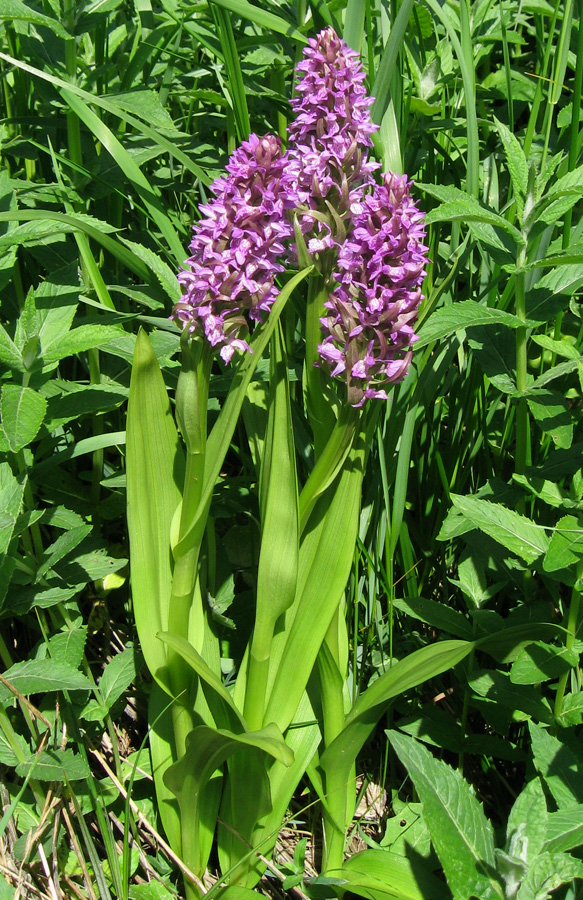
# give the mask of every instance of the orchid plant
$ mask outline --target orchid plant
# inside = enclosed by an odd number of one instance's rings
[[[299,781],[307,773],[322,803],[324,843],[322,869],[330,882],[359,891],[359,880],[344,862],[345,834],[355,812],[354,759],[395,696],[456,664],[474,648],[472,641],[445,641],[425,647],[395,664],[353,702],[347,690],[348,641],[342,603],[354,556],[366,456],[382,404],[409,370],[427,260],[423,215],[413,198],[408,176],[378,172],[379,166],[369,155],[375,130],[358,55],[329,28],[310,41],[299,64],[286,150],[277,136],[251,134],[232,155],[194,229],[190,256],[178,278],[184,292],[171,317],[182,332],[182,363],[173,406],[146,332],[139,334],[133,365],[127,427],[128,514],[134,611],[140,640],[152,678],[150,745],[160,816],[171,845],[184,861],[188,899],[210,890],[205,875],[215,841],[222,875],[211,891],[245,897],[260,880]],[[245,428],[256,466],[261,542],[256,578],[254,626],[238,669],[226,683],[221,657],[221,628],[208,601],[216,585],[217,545],[212,504],[215,485],[230,489],[225,461],[238,422]],[[209,390],[217,374],[230,376],[230,387],[211,430],[207,424]],[[312,439],[307,475],[295,447],[293,409]],[[262,355],[269,353],[268,391],[255,390],[253,379]],[[301,394],[291,378],[288,358],[302,355]]]

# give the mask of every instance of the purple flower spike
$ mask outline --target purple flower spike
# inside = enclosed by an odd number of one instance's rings
[[[371,136],[378,128],[370,119],[370,107],[374,101],[367,94],[363,83],[365,78],[357,53],[338,37],[332,28],[327,28],[310,41],[296,70],[300,76],[296,88],[298,96],[290,102],[296,117],[289,127],[289,159],[295,174],[298,206],[327,213],[326,199],[331,202],[339,215],[345,215],[361,197],[363,185],[371,182],[373,173],[379,165],[368,160],[367,148],[372,146]],[[336,243],[332,236],[332,222],[327,223],[304,212],[301,221],[303,231],[311,231],[315,223],[317,236],[309,248],[312,253],[328,249]]]
[[[258,322],[270,309],[278,293],[274,277],[285,269],[278,260],[284,253],[284,245],[294,232],[284,212],[293,205],[291,184],[294,178],[283,155],[280,139],[272,135],[262,137],[252,134],[232,155],[226,168],[229,177],[217,179],[211,187],[216,199],[200,207],[203,216],[193,227],[194,234],[190,247],[191,254],[178,278],[185,292],[173,311],[172,319],[190,334],[204,335],[213,347],[219,346],[221,358],[228,364],[235,350],[249,350],[247,317]]]
[[[409,179],[390,173],[383,175],[383,181],[353,209],[352,228],[339,252],[335,277],[337,284],[325,305],[329,313],[321,320],[325,339],[318,349],[323,363],[335,376],[345,372],[348,389],[348,403],[359,408],[371,397],[387,399],[386,387],[404,378],[411,361],[411,347],[417,338],[412,327],[422,298],[421,288],[427,262],[427,248],[423,243],[425,232],[423,222],[424,217],[411,197]]]

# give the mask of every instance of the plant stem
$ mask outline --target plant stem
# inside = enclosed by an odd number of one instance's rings
[[[516,474],[524,474],[527,463],[530,444],[529,425],[527,401],[524,395],[527,385],[527,328],[525,323],[516,329],[516,378],[517,390],[520,395],[516,413],[516,431],[515,470]],[[524,271],[520,271],[526,263],[526,247],[522,247],[519,253],[517,264],[519,271],[516,276],[515,289],[515,304],[516,315],[522,322],[526,323],[526,302],[525,279]],[[524,501],[520,501],[523,508],[519,511],[524,511]]]
[[[575,584],[572,591],[567,627],[567,634],[565,642],[565,646],[567,650],[572,650],[575,640],[577,629],[581,600],[581,591],[583,576],[583,560],[580,560],[577,566]],[[565,691],[568,677],[571,672],[567,671],[560,676],[555,697],[554,714],[557,718],[561,715]]]

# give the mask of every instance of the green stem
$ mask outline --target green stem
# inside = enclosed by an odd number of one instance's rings
[[[179,535],[179,543],[187,531],[189,524],[198,508],[203,489],[206,445],[208,391],[212,361],[210,346],[206,343],[193,346],[185,337],[182,344],[182,366],[176,393],[176,418],[187,448],[186,465]],[[193,616],[196,649],[201,651],[204,640],[204,615],[199,595],[197,609],[193,609],[200,547],[197,529],[181,548],[181,552],[175,559],[167,630],[188,640],[191,621]],[[193,678],[191,669],[178,654],[169,650],[168,663],[171,689],[178,702],[173,705],[172,712],[178,757],[184,753],[186,737],[193,726],[192,712],[189,707]]]
[[[315,272],[309,279],[308,298],[306,313],[305,389],[307,414],[313,431],[315,460],[317,461],[327,442],[334,425],[334,417],[329,389],[325,389],[321,368],[316,365],[319,361],[318,345],[322,338],[320,319],[324,314],[324,304],[329,292],[329,279],[326,273]]]
[[[572,650],[575,642],[581,602],[581,588],[583,585],[583,560],[580,560],[577,566],[576,573],[576,578],[571,597],[567,627],[567,634],[565,642],[565,646],[567,650]],[[567,671],[560,676],[555,697],[554,714],[557,718],[561,715],[566,686],[570,672]]]
[[[524,474],[528,458],[528,451],[530,444],[529,425],[527,401],[524,395],[527,385],[527,328],[525,323],[516,329],[516,378],[517,390],[520,395],[516,413],[516,433],[515,470],[516,474]],[[516,315],[522,322],[526,323],[526,303],[525,274],[520,270],[516,276],[515,291],[515,304]],[[522,248],[519,253],[517,264],[519,270],[523,269],[526,262],[526,248]],[[521,501],[523,509],[525,503]]]

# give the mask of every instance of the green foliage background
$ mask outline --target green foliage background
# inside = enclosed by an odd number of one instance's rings
[[[401,858],[419,855],[446,878],[453,896],[545,897],[553,889],[580,894],[583,693],[579,668],[583,545],[582,393],[583,178],[580,117],[583,50],[580,3],[513,0],[279,3],[88,0],[0,0],[0,659],[0,764],[2,795],[0,862],[10,892],[22,867],[25,889],[49,891],[49,876],[66,896],[156,898],[180,892],[179,863],[147,828],[158,828],[145,741],[149,682],[135,637],[128,580],[125,516],[125,408],[138,326],[146,327],[171,395],[178,379],[179,335],[167,318],[179,294],[175,275],[185,256],[197,210],[233,148],[252,131],[285,133],[295,63],[307,38],[331,23],[362,56],[380,128],[374,151],[384,167],[411,175],[427,217],[431,261],[412,371],[382,410],[369,452],[358,541],[345,607],[350,633],[349,690],[354,698],[398,660],[445,637],[483,641],[462,665],[394,701],[387,718],[398,736],[390,745],[382,729],[362,751],[356,771],[388,790],[386,806],[371,825],[358,821],[350,851],[381,846]],[[237,667],[251,627],[257,541],[256,434],[250,406],[234,440],[212,507],[216,561],[209,601],[220,631],[227,681]],[[349,886],[367,896],[387,896],[388,875],[379,863],[353,857]],[[317,799],[308,783],[294,805],[294,840],[316,828],[307,807]],[[293,340],[303,307],[300,288],[285,318],[292,389],[298,372]],[[277,863],[281,877],[309,892],[301,843],[294,862]],[[233,372],[216,367],[209,403],[211,422],[227,392]],[[473,828],[481,841],[477,869],[454,837]],[[311,436],[298,430],[295,444],[305,478],[312,465]],[[268,369],[260,362],[252,390],[263,390]],[[516,647],[516,627],[529,637]]]

